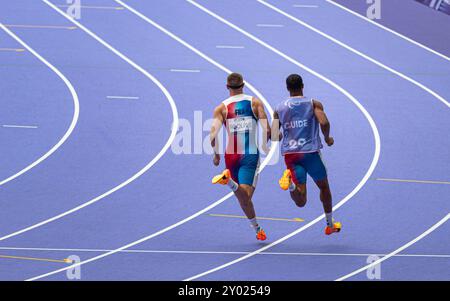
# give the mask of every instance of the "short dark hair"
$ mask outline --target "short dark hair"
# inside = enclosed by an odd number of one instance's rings
[[[228,75],[227,80],[227,87],[231,89],[239,89],[243,87],[244,86],[244,82],[243,77],[241,74],[237,73],[232,73]]]
[[[304,86],[302,77],[300,75],[296,74],[292,74],[287,77],[286,82],[287,89],[290,91],[295,91],[303,89]]]

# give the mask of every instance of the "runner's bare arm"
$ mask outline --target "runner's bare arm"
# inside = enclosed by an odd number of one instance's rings
[[[270,125],[262,101],[257,98],[253,98],[252,105],[253,111],[258,119],[263,129],[264,133],[266,133],[265,142],[267,142],[270,138]]]
[[[210,141],[214,151],[214,157],[213,162],[215,166],[219,165],[220,161],[220,157],[219,152],[220,148],[219,144],[216,139],[219,132],[224,122],[224,114],[225,108],[224,104],[221,104],[215,108],[213,114],[213,123],[211,127],[210,134]]]
[[[280,122],[278,113],[275,111],[273,115],[273,119],[271,129],[271,137],[272,141],[279,141],[282,139],[282,135],[280,129],[281,124]]]
[[[332,146],[334,144],[334,140],[330,135],[330,123],[324,111],[324,107],[323,107],[322,103],[316,100],[313,100],[314,112],[315,115],[320,124],[321,130],[324,136],[325,142],[326,142],[328,146]]]
[[[252,108],[262,128],[264,136],[262,140],[261,149],[267,155],[270,150],[267,143],[271,138],[271,130],[269,122],[262,101],[257,98],[254,97],[252,103]]]

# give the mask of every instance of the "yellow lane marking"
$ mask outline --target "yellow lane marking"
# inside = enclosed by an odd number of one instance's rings
[[[256,217],[257,219],[262,220],[282,221],[293,222],[304,222],[304,220],[300,218],[279,218],[261,217]],[[247,217],[245,216],[232,215],[224,214],[209,214],[209,216],[220,217],[234,218],[247,219]]]
[[[65,263],[72,263],[72,260],[68,259],[58,260],[54,259],[40,258],[31,257],[15,256],[4,255],[0,255],[0,258],[9,259],[25,260],[36,261],[52,262]]]
[[[97,9],[114,10],[123,10],[124,8],[125,7],[117,6],[91,6],[85,5],[87,6],[81,5],[80,8],[93,9]],[[68,5],[57,5],[57,7],[66,8],[71,7]]]
[[[5,51],[20,52],[24,52],[25,50],[26,49],[18,48],[0,48],[0,51]]]
[[[6,27],[13,28],[31,28],[50,29],[64,29],[73,30],[78,28],[75,26],[62,26],[44,25],[33,25],[15,24],[5,24]]]
[[[433,184],[439,184],[450,185],[450,182],[444,181],[435,181],[419,180],[401,179],[380,178],[379,178],[376,179],[380,181],[399,182],[414,183]]]

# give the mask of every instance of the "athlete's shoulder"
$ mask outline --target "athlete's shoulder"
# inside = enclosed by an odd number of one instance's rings
[[[323,106],[322,102],[314,98],[311,99],[311,100],[313,104],[314,109],[324,110],[322,109],[324,109]]]
[[[289,102],[290,104],[291,98],[288,98],[280,102],[276,105],[275,110],[276,111],[278,112],[282,110],[290,107]]]
[[[233,101],[232,97],[229,97],[227,98],[223,100],[222,99],[221,105],[227,106]]]
[[[259,98],[255,96],[247,95],[251,101],[252,103],[252,105],[256,106],[263,105],[263,102]]]
[[[224,102],[222,102],[218,104],[215,108],[215,110],[218,110],[226,108],[225,107],[225,106]]]
[[[214,116],[216,116],[216,117],[220,115],[223,116],[227,115],[226,114],[227,109],[225,104],[223,102],[221,103],[217,106],[214,109]]]
[[[251,103],[251,107],[253,114],[256,119],[262,118],[266,118],[266,116],[264,110],[264,103],[258,98],[257,97],[248,95],[250,97]]]

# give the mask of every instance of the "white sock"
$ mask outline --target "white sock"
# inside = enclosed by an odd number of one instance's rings
[[[249,219],[250,222],[252,227],[257,231],[258,231],[259,227],[256,217],[252,219]]]
[[[331,212],[329,213],[325,213],[327,226],[332,227],[333,227],[333,223],[334,225],[333,221],[332,214]]]
[[[229,186],[234,193],[238,188],[240,186],[232,179],[230,178],[227,184],[228,186],[228,188]]]
[[[294,182],[291,182],[290,186],[289,184],[289,191],[291,192],[295,191],[297,187],[295,183]]]

